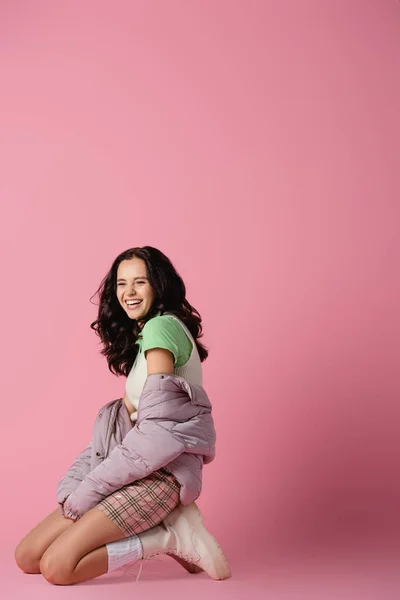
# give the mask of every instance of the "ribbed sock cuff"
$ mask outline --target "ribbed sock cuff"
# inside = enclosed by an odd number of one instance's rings
[[[128,564],[133,563],[139,560],[143,557],[143,552],[142,545],[138,536],[135,535],[127,538],[106,544],[106,546],[108,557],[108,568],[107,572],[110,572],[120,568]]]

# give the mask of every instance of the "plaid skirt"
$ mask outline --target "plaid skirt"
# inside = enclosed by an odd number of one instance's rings
[[[180,485],[174,476],[164,469],[159,469],[147,477],[127,485],[108,496],[95,507],[106,514],[111,520],[117,524],[127,537],[138,534],[159,524],[168,516],[180,502]]]

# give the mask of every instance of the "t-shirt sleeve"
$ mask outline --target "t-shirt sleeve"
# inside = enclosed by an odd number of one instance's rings
[[[174,367],[181,367],[187,362],[191,354],[193,345],[181,324],[172,317],[159,315],[153,318],[148,321],[143,328],[142,333],[142,348],[144,353],[148,350],[155,348],[161,348],[169,350],[174,355]]]

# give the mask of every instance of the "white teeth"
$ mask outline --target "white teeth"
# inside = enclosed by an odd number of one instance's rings
[[[139,304],[142,301],[126,301],[126,304],[129,306],[131,306]]]

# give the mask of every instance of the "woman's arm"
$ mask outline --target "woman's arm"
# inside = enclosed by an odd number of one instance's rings
[[[161,425],[165,421],[164,417],[160,419],[144,419],[141,424],[132,428],[119,445],[114,448],[110,455],[85,477],[74,492],[67,499],[64,506],[64,515],[76,520],[106,497],[115,491],[134,481],[145,477],[174,460],[186,450],[184,437],[176,435],[171,431]]]
[[[146,351],[147,369],[147,374],[174,374],[174,358],[172,353],[168,350],[160,348],[154,348]]]
[[[171,433],[164,431],[156,422],[142,423],[140,428],[135,428],[118,448],[113,451],[113,460],[115,465],[119,467],[119,463],[132,462],[131,472],[127,469],[128,481],[143,477],[171,461],[185,450],[181,442],[174,439]],[[174,374],[174,356],[169,350],[158,348],[153,348],[146,351],[147,369],[147,374]],[[142,456],[131,453],[129,446],[129,439],[139,436],[138,444],[150,445],[154,454],[154,463],[153,468],[149,469]],[[107,465],[111,462],[109,457],[102,465],[96,468],[95,473],[104,473],[103,488],[108,491],[98,496],[96,502],[113,490],[126,485],[125,481],[118,484],[112,480],[111,474],[107,474]],[[123,400],[130,416],[136,410],[130,402],[125,391]],[[159,447],[159,455],[154,451],[155,445]],[[157,441],[157,445],[152,441],[153,435]],[[117,459],[118,452],[122,455]],[[70,508],[69,500],[66,506]],[[88,505],[86,510],[92,507]],[[133,448],[137,444],[132,444]],[[71,516],[72,511],[68,511]]]
[[[88,445],[80,454],[69,468],[65,476],[59,483],[57,487],[57,500],[59,504],[61,512],[63,512],[62,507],[66,499],[79,485],[84,479],[91,469],[91,462],[92,440]]]
[[[172,379],[167,386],[162,385],[164,375],[151,374],[153,389],[142,392],[146,397],[147,404],[151,406],[138,424],[129,431],[123,439],[112,451],[109,456],[90,472],[71,496],[67,499],[64,507],[66,516],[76,520],[107,496],[131,482],[145,477],[168,464],[188,449],[192,451],[192,437],[179,429],[179,423],[186,423],[194,417],[194,430],[203,428],[197,418],[202,409],[194,403],[181,378]],[[178,414],[180,418],[175,422]]]

